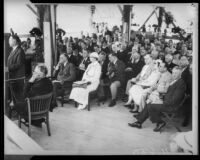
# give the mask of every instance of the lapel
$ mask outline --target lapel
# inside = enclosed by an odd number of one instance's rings
[[[19,45],[15,50],[11,51],[11,52],[8,58],[9,59],[15,55],[17,53]]]

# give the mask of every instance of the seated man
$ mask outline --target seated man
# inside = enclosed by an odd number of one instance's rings
[[[172,81],[169,86],[168,90],[165,96],[164,97],[163,104],[147,104],[143,111],[136,116],[134,117],[138,120],[136,122],[132,123],[127,123],[132,127],[140,128],[142,127],[142,123],[149,117],[152,122],[157,124],[156,128],[153,130],[156,132],[160,131],[166,124],[161,118],[161,112],[171,112],[175,111],[183,99],[185,94],[186,89],[186,85],[184,81],[181,78],[181,69],[178,67],[174,67],[172,71]]]
[[[110,62],[108,66],[108,75],[111,83],[110,87],[111,93],[111,97],[112,99],[109,105],[109,107],[113,107],[116,103],[116,101],[117,91],[119,87],[123,86],[124,82],[124,75],[125,65],[122,61],[118,60],[117,55],[116,53],[113,53],[109,54],[109,60]]]
[[[99,62],[101,66],[101,72],[100,83],[99,85],[97,95],[98,93],[98,100],[101,101],[105,101],[107,99],[106,90],[106,85],[109,85],[109,78],[107,74],[106,74],[108,70],[106,69],[108,69],[108,65],[109,61],[105,52],[101,51],[103,52],[100,52],[99,57]]]
[[[82,53],[82,57],[83,57],[82,61],[79,65],[78,69],[78,73],[77,80],[81,80],[85,71],[90,63],[91,63],[89,56],[89,51],[84,49],[83,49]]]
[[[46,66],[44,64],[40,64],[35,67],[35,68],[32,76],[26,84],[25,83],[24,90],[24,94],[25,98],[28,97],[33,97],[50,93],[53,91],[53,87],[51,81],[47,78],[46,77],[48,71]],[[22,104],[21,102],[16,104],[16,111],[21,115],[26,115],[28,112],[27,103],[24,99],[24,101]],[[44,122],[44,119],[38,119],[40,120],[35,120],[31,122],[32,124],[36,126],[41,127],[41,123]],[[25,120],[27,121],[26,118]]]
[[[56,97],[61,96],[64,94],[66,95],[70,93],[72,88],[72,85],[76,78],[76,73],[75,66],[71,63],[68,60],[68,56],[65,54],[61,54],[60,57],[60,59],[56,67],[55,68],[53,75],[53,77],[57,77],[57,79],[53,81],[53,92],[54,90],[53,102],[50,110],[52,111],[52,110],[56,105],[57,107],[56,98]]]

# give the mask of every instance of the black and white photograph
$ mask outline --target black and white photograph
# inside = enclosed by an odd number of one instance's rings
[[[4,0],[4,110],[4,157],[26,155],[146,155],[199,155],[198,100],[198,16],[199,7],[198,3],[57,3],[33,3],[28,0]]]

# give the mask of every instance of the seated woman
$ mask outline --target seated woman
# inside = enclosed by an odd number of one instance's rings
[[[132,111],[133,113],[137,112],[141,112],[143,110],[144,106],[144,104],[142,102],[142,98],[143,94],[147,92],[149,90],[149,86],[150,87],[157,83],[157,82],[160,77],[160,73],[158,69],[159,63],[160,60],[156,60],[158,61],[155,61],[152,71],[148,78],[144,80],[139,80],[141,81],[136,82],[136,85],[134,85],[130,88],[129,93],[129,98],[127,104],[131,104],[132,101],[134,101],[135,107],[133,111]]]
[[[47,94],[53,92],[53,86],[51,81],[47,78],[46,77],[48,71],[46,66],[44,64],[40,64],[35,67],[35,68],[32,76],[25,85],[24,90],[24,94],[25,98],[29,97],[33,97],[42,95]],[[27,103],[24,98],[24,102],[21,102],[16,104],[16,108],[17,112],[21,115],[26,115],[28,110],[27,107]],[[40,120],[35,120],[30,123],[34,125],[36,126],[41,127],[42,127],[41,123],[45,121],[42,119],[38,119]]]
[[[86,88],[77,87],[73,88],[70,94],[69,99],[73,99],[75,101],[79,103],[79,105],[78,110],[83,109],[88,105],[88,100],[89,92],[96,90],[100,82],[101,71],[101,67],[99,63],[98,62],[99,55],[95,52],[94,52],[90,54],[90,59],[91,63],[88,66],[86,70],[83,75],[82,81],[85,82],[89,83]]]

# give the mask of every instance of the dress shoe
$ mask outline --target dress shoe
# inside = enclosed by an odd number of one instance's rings
[[[131,104],[124,104],[125,107],[130,108],[131,106]]]
[[[160,132],[162,128],[166,125],[166,122],[162,121],[164,122],[162,122],[158,124],[157,125],[155,129],[152,131],[156,132]]]
[[[139,113],[137,110],[133,111],[133,110],[128,111],[131,113]]]
[[[112,107],[116,105],[116,101],[115,100],[111,100],[110,105],[109,103],[109,107]]]
[[[138,129],[142,128],[142,126],[139,122],[135,122],[133,123],[129,123],[127,124],[131,127],[140,128]]]

